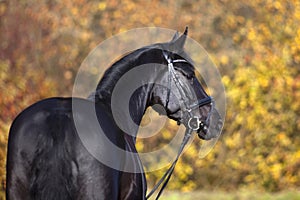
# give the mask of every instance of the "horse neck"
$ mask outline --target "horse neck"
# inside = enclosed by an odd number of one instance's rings
[[[130,54],[114,64],[106,71],[104,76],[98,84],[95,96],[95,101],[99,101],[107,105],[111,112],[118,126],[126,133],[134,137],[136,137],[142,118],[147,108],[150,104],[151,91],[153,85],[149,85],[149,83],[154,83],[161,68],[154,64],[155,62],[149,59],[151,57],[142,57],[143,53],[147,51],[147,49],[140,49],[131,54]]]
[[[150,94],[151,90],[151,85],[145,85],[142,83],[138,83],[138,85],[143,85],[143,86],[134,91],[132,95],[126,88],[118,87],[118,85],[113,87],[112,91],[106,91],[106,95],[99,96],[94,99],[103,103],[107,106],[109,111],[113,117],[119,128],[123,130],[127,134],[133,137],[134,141],[136,137],[142,118],[146,110],[149,105]]]

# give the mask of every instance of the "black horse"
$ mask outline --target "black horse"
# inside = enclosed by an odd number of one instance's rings
[[[187,129],[196,131],[200,138],[207,140],[216,137],[222,126],[222,121],[214,106],[212,98],[208,96],[196,78],[192,62],[183,49],[187,34],[187,30],[180,37],[177,33],[170,42],[151,45],[137,50],[125,56],[111,66],[105,73],[91,99],[69,98],[52,98],[43,100],[32,105],[23,111],[14,121],[10,130],[8,145],[7,164],[7,189],[6,196],[8,200],[31,199],[55,200],[62,199],[146,199],[146,180],[143,172],[143,168],[135,147],[135,142],[138,126],[132,126],[132,123],[139,125],[146,108],[158,104],[162,110],[155,107],[157,111],[185,125]],[[131,81],[138,83],[140,87],[136,88],[129,98],[127,108],[124,108],[122,102]],[[118,89],[118,83],[128,72],[131,77],[121,84],[126,88]],[[132,78],[132,74],[140,73],[144,76],[137,75]],[[129,115],[125,109],[129,110]],[[142,71],[135,72],[138,69]]]

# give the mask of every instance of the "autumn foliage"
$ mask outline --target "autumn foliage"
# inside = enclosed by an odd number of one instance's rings
[[[300,44],[300,2],[296,0],[285,1],[267,0],[240,1],[224,0],[200,1],[196,0],[186,1],[128,1],[111,0],[107,1],[67,0],[62,1],[4,0],[0,2],[0,164],[0,181],[2,192],[5,187],[5,170],[7,137],[11,123],[18,113],[37,100],[52,96],[70,96],[74,78],[81,62],[98,43],[116,34],[133,28],[155,26],[182,31],[187,24],[190,30],[190,37],[199,42],[208,52],[220,71],[227,94],[227,113],[223,134],[212,152],[202,159],[198,158],[199,141],[195,140],[180,160],[168,188],[186,191],[201,189],[214,189],[235,190],[239,188],[248,188],[272,191],[277,191],[300,187]],[[158,180],[164,170],[147,174],[150,187]],[[155,145],[158,141],[169,138],[172,129],[163,132],[160,140],[153,141]],[[147,145],[139,144],[140,150],[146,150]]]

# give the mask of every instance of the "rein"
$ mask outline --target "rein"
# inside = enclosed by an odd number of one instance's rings
[[[183,59],[171,60],[164,51],[164,56],[168,63],[168,90],[166,104],[166,109],[168,105],[170,97],[171,90],[171,86],[172,78],[180,94],[180,99],[183,106],[184,107],[183,112],[184,117],[188,117],[187,121],[182,121],[187,127],[185,134],[179,149],[176,157],[172,164],[162,177],[149,193],[146,197],[146,199],[149,199],[159,187],[162,183],[162,186],[157,195],[155,200],[158,200],[169,181],[172,174],[174,170],[178,160],[185,146],[188,142],[191,136],[192,132],[202,129],[204,130],[207,129],[207,123],[210,118],[214,105],[214,101],[212,97],[209,96],[198,101],[194,103],[190,106],[188,104],[184,99],[188,98],[184,90],[184,86],[178,77],[174,68],[173,63],[177,63],[182,62],[189,63]],[[201,107],[208,104],[212,104],[211,105],[210,111],[205,122],[201,121],[198,116],[193,116],[192,111],[197,108]]]
[[[168,183],[173,172],[177,162],[185,146],[189,140],[191,136],[192,130],[187,128],[183,139],[176,157],[172,164],[159,181],[153,188],[146,197],[146,199],[149,199],[154,193],[162,183],[164,183],[163,184],[159,192],[156,197],[156,200],[158,200],[162,193]]]

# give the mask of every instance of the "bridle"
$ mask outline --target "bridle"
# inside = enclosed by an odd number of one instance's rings
[[[179,78],[173,65],[173,63],[188,63],[186,60],[182,59],[178,59],[174,60],[170,59],[166,53],[164,53],[164,56],[168,63],[168,90],[166,103],[165,107],[167,108],[167,107],[169,103],[171,90],[171,84],[172,80],[174,81],[175,85],[178,90],[180,94],[180,98],[179,100],[182,108],[183,116],[183,117],[179,123],[184,123],[188,128],[193,130],[194,131],[195,131],[207,128],[206,125],[211,116],[212,111],[214,107],[214,101],[212,97],[208,96],[202,99],[198,100],[190,105],[185,100],[189,98],[184,90],[184,86],[182,82]],[[196,109],[197,108],[207,105],[207,104],[211,104],[211,106],[210,110],[206,119],[206,121],[201,121],[199,117],[197,116],[193,116],[192,111]]]
[[[166,104],[166,109],[170,101],[171,85],[173,79],[175,85],[178,90],[180,94],[180,103],[182,107],[183,117],[179,122],[184,124],[187,128],[183,139],[176,157],[172,164],[162,177],[149,193],[146,197],[146,199],[150,198],[150,197],[159,187],[163,182],[163,184],[156,197],[156,200],[159,199],[160,196],[168,183],[171,176],[173,172],[177,162],[185,146],[189,140],[193,131],[199,131],[207,129],[208,120],[210,119],[212,112],[214,108],[214,101],[212,97],[208,96],[189,105],[186,101],[188,97],[184,89],[184,86],[182,82],[179,78],[174,67],[173,63],[178,63],[182,62],[185,63],[189,63],[183,59],[179,59],[173,60],[168,56],[166,52],[162,52],[168,64],[168,90]],[[192,111],[200,107],[204,106],[210,104],[211,104],[210,110],[206,119],[206,121],[202,121],[199,117],[192,114]]]

